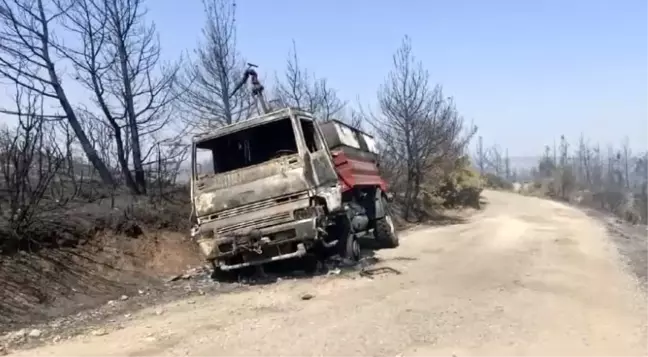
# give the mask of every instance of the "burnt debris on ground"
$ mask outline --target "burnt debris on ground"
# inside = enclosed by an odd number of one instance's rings
[[[362,274],[380,261],[372,251],[363,251],[363,256],[358,263],[333,257],[325,261],[319,270],[313,273],[308,273],[299,267],[299,263],[269,266],[264,276],[242,273],[235,282],[224,282],[213,279],[211,269],[206,266],[197,266],[190,268],[179,274],[172,274],[149,284],[143,284],[131,294],[117,295],[106,303],[97,307],[89,308],[69,315],[61,316],[37,323],[27,323],[21,322],[2,324],[0,328],[0,350],[6,352],[17,347],[27,348],[49,343],[57,343],[79,335],[101,336],[115,330],[122,329],[124,324],[133,318],[134,313],[145,308],[159,306],[154,310],[156,315],[164,315],[163,305],[170,302],[202,295],[216,295],[245,290],[257,285],[276,283],[281,281],[308,278],[316,276],[337,277],[362,276]]]
[[[25,323],[3,324],[0,333],[0,345],[6,350],[20,346],[24,348],[51,342],[55,343],[75,336],[84,334],[97,336],[123,328],[123,324],[129,321],[135,312],[148,307],[162,306],[170,302],[202,295],[222,294],[247,288],[242,284],[238,283],[226,284],[213,281],[207,269],[199,267],[187,270],[182,279],[164,282],[162,279],[149,286],[143,285],[131,295],[122,294],[97,307],[80,311],[74,314],[54,318],[50,320],[34,324]],[[164,314],[162,307],[155,309],[155,313],[159,315]]]
[[[13,256],[4,257],[0,262],[0,279],[3,283],[3,287],[0,291],[0,333],[33,324],[46,322],[60,317],[77,314],[89,309],[100,307],[110,299],[114,300],[123,295],[132,296],[137,295],[140,289],[151,293],[163,292],[166,288],[160,278],[184,270],[189,266],[200,264],[202,260],[194,245],[189,242],[180,234],[163,233],[165,234],[150,234],[141,240],[114,236],[99,237],[82,246],[62,249],[44,249],[37,252],[21,252]]]
[[[17,347],[24,348],[66,340],[78,335],[100,336],[122,328],[140,310],[151,306],[157,316],[165,313],[162,306],[173,301],[184,300],[191,301],[192,296],[224,294],[288,280],[309,279],[315,277],[332,278],[369,279],[381,275],[399,273],[389,270],[389,262],[376,256],[376,251],[364,242],[360,261],[354,262],[334,256],[320,263],[315,271],[308,269],[300,259],[267,265],[264,276],[255,275],[254,269],[241,271],[235,281],[220,281],[213,279],[211,266],[204,265],[204,260],[192,242],[182,234],[160,234],[145,233],[145,237],[136,239],[113,236],[100,237],[83,246],[69,249],[46,250],[36,253],[22,253],[12,258],[0,261],[0,278],[12,284],[13,289],[4,289],[0,306],[0,351],[4,353]],[[474,211],[467,211],[461,214],[463,218]],[[407,260],[407,257],[398,257],[393,260]]]

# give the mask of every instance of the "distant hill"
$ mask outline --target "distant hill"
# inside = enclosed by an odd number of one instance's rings
[[[511,157],[510,162],[511,168],[515,170],[528,170],[537,166],[541,158],[540,156],[533,156],[531,157]]]
[[[541,158],[540,156],[534,157],[509,157],[510,163],[510,170],[515,171],[522,172],[531,170],[532,168],[536,168]],[[478,169],[476,165],[476,161],[473,156],[473,168]]]

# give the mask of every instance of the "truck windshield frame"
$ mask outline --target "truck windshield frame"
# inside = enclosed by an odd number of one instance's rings
[[[198,179],[202,177],[221,174],[261,164],[283,156],[298,154],[299,148],[292,117],[285,117],[224,135],[197,142],[193,146],[192,155],[194,179]]]

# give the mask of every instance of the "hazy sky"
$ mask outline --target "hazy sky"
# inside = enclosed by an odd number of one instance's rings
[[[454,96],[461,112],[476,123],[486,143],[497,143],[516,156],[536,155],[542,152],[542,147],[563,134],[575,141],[581,132],[602,144],[617,143],[627,135],[636,149],[646,148],[648,137],[647,7],[646,0],[597,1],[593,0],[531,1],[463,0],[421,0],[417,1],[351,0],[306,1],[290,0],[239,0],[237,15],[239,50],[248,61],[258,64],[262,76],[271,79],[276,71],[282,71],[294,38],[303,65],[320,76],[326,76],[343,98],[355,104],[357,95],[364,104],[375,103],[375,93],[391,66],[391,56],[405,34],[411,36],[415,54],[430,71],[433,81],[443,85],[447,95]],[[151,0],[149,17],[158,27],[165,58],[171,59],[196,46],[204,21],[201,0]]]
[[[274,72],[282,69],[294,38],[302,63],[318,75],[327,77],[345,99],[355,102],[358,95],[366,103],[375,102],[375,93],[391,66],[391,56],[405,33],[411,36],[415,53],[431,73],[433,81],[443,85],[448,95],[454,96],[462,113],[477,124],[486,142],[498,143],[517,155],[535,155],[562,133],[575,140],[581,132],[602,143],[620,141],[626,134],[635,148],[646,148],[648,133],[647,11],[646,0],[599,1],[595,0],[515,1],[482,0],[426,1],[337,0],[319,1],[278,0],[270,1],[240,0],[238,6],[239,50],[248,61],[258,64],[265,77],[274,77]],[[156,0],[151,2],[151,17],[159,27],[164,51],[171,56],[195,45],[203,20],[200,1]]]

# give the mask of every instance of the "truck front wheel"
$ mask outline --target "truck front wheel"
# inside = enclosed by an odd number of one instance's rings
[[[385,214],[383,218],[376,219],[375,224],[374,231],[374,235],[378,243],[382,245],[385,248],[395,248],[399,246],[399,239],[394,226],[389,207],[389,204],[384,197],[381,200]]]

